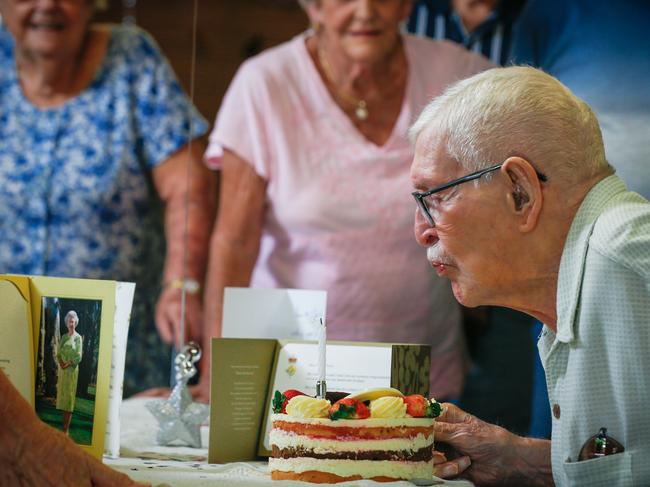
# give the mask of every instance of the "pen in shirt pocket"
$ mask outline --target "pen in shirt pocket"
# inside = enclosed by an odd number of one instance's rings
[[[615,439],[607,435],[607,428],[601,427],[598,433],[587,440],[581,449],[578,457],[578,461],[582,461],[619,453],[624,451],[623,445]]]

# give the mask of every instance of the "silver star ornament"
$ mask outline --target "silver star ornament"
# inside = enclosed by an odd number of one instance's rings
[[[209,413],[208,405],[193,402],[187,387],[188,380],[197,373],[195,363],[201,358],[201,351],[199,346],[190,341],[175,358],[176,384],[167,400],[158,400],[149,402],[145,405],[156,418],[159,424],[156,440],[159,445],[173,445],[182,444],[197,448],[201,447],[200,425],[205,421]]]

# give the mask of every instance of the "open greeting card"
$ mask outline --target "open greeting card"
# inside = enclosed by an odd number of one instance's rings
[[[20,393],[34,408],[39,417],[54,428],[65,431],[81,447],[98,458],[105,452],[112,456],[119,456],[119,412],[129,320],[135,287],[133,283],[32,276],[0,275],[0,361],[0,367]]]
[[[260,456],[270,456],[268,434],[271,425],[268,420],[272,411],[272,397],[275,390],[296,389],[313,396],[318,376],[318,344],[310,341],[263,339],[215,338],[212,342],[212,368],[209,463],[220,463],[253,460]],[[375,387],[394,387],[408,394],[421,394],[427,397],[429,386],[430,347],[426,345],[346,342],[327,341],[326,370],[328,390],[352,393]]]

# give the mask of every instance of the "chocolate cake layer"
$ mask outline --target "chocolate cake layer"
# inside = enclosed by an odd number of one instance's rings
[[[359,460],[373,460],[380,461],[384,460],[399,461],[411,461],[415,462],[422,461],[426,462],[432,460],[432,448],[431,446],[420,449],[414,452],[407,450],[381,451],[348,451],[325,453],[315,453],[313,450],[304,448],[280,448],[273,444],[272,449],[272,456],[275,458],[287,458],[306,457],[320,459],[336,459]]]

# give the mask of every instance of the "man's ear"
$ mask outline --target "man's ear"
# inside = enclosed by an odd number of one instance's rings
[[[507,159],[503,164],[501,172],[507,176],[508,192],[506,196],[508,205],[513,214],[519,218],[519,229],[525,233],[532,231],[537,225],[543,202],[543,196],[540,181],[534,168],[526,159],[514,156]]]

